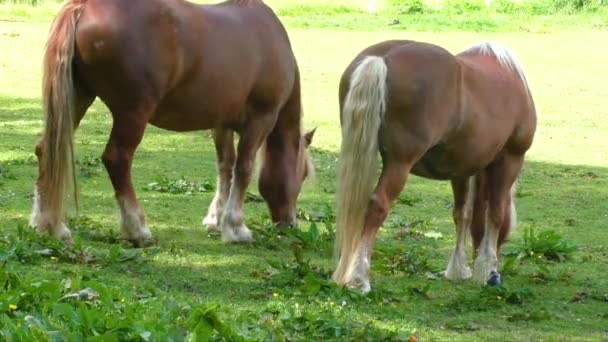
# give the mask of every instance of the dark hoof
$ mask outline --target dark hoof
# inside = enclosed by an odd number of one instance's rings
[[[296,228],[296,224],[295,223],[283,222],[278,222],[274,224],[276,225],[275,226],[280,229],[291,229]]]
[[[152,238],[150,239],[133,239],[125,240],[126,245],[131,245],[131,247],[138,248],[143,248],[150,247],[158,245],[158,240]]]
[[[502,281],[501,280],[501,274],[496,271],[492,271],[490,274],[489,278],[487,281],[487,285],[492,286],[500,286]]]

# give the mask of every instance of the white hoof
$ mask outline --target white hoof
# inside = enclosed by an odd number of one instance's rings
[[[217,218],[215,214],[209,213],[203,218],[202,223],[202,224],[206,226],[213,225],[217,225]]]
[[[444,273],[445,278],[452,281],[457,281],[471,279],[472,275],[471,269],[469,267],[466,262],[466,256],[460,255],[453,253],[446,270]]]
[[[444,273],[445,278],[451,281],[456,281],[467,280],[471,278],[472,278],[472,273],[471,269],[467,266],[464,267],[460,269],[451,268],[450,270],[449,266]]]
[[[35,222],[31,222],[30,224],[36,231],[39,235],[48,234],[53,237],[63,241],[70,246],[73,242],[71,232],[64,223],[60,223],[59,227],[55,229],[44,228],[42,225],[36,225]]]
[[[358,290],[364,294],[368,294],[371,290],[371,286],[368,278],[355,278],[345,285],[352,289]]]
[[[237,227],[232,227],[224,226],[221,231],[222,235],[222,241],[226,243],[249,242],[253,240],[251,231],[244,225],[242,224]]]
[[[70,230],[67,227],[64,223],[61,223],[59,228],[54,231],[53,234],[55,237],[64,241],[70,245],[73,241]]]
[[[205,227],[206,226],[209,233],[215,233],[213,234],[221,233],[221,231],[218,220],[217,221],[217,216],[214,214],[209,213],[203,220],[202,223]]]
[[[144,247],[151,244],[153,241],[152,234],[148,228],[144,226],[136,230],[131,230],[123,229],[122,234],[122,238],[131,242],[137,247]]]
[[[215,224],[211,224],[207,225],[207,230],[209,234],[221,234],[221,230],[219,226]]]
[[[358,275],[360,276],[354,276],[349,280],[344,283],[339,282],[336,278],[335,273],[332,277],[333,281],[340,285],[344,285],[349,288],[354,290],[358,290],[364,294],[371,292],[371,287],[369,277]]]
[[[364,251],[362,255],[356,256],[356,260],[351,266],[351,271],[347,272],[347,274],[342,280],[338,281],[336,273],[331,277],[340,285],[344,285],[352,289],[358,290],[364,294],[370,293],[371,288],[369,276],[370,263],[367,257],[367,251]]]
[[[477,283],[481,285],[486,285],[491,273],[497,271],[497,261],[489,259],[478,258],[475,261],[474,265],[473,276],[473,280]]]

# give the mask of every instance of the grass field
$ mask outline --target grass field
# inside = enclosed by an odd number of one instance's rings
[[[608,25],[608,6],[605,1],[601,5],[595,0],[493,0],[491,6],[486,6],[486,0],[378,0],[376,10],[372,16],[367,11],[369,0],[267,0],[284,23],[293,28],[323,28],[335,30],[398,31],[450,32],[455,30],[477,32],[516,32],[547,33],[575,29],[607,31]],[[0,21],[48,21],[56,14],[62,0],[0,0]],[[217,3],[217,0],[193,0],[199,3]]]
[[[358,31],[288,28],[302,70],[306,127],[319,126],[313,145],[317,172],[316,182],[307,185],[299,200],[301,232],[279,238],[269,227],[265,205],[257,201],[255,186],[246,207],[247,222],[254,230],[256,242],[244,245],[223,245],[217,236],[208,236],[200,223],[214,193],[198,185],[215,182],[213,147],[207,133],[176,134],[150,127],[135,157],[134,182],[159,246],[143,250],[118,245],[117,215],[111,185],[99,160],[112,122],[106,108],[97,102],[84,119],[76,137],[81,203],[80,215],[71,219],[77,241],[73,249],[33,235],[26,226],[30,211],[32,186],[38,169],[32,151],[40,129],[40,61],[49,22],[0,22],[0,265],[0,340],[60,340],[79,341],[146,340],[227,340],[406,340],[411,336],[427,340],[601,341],[608,340],[608,188],[607,89],[608,32],[576,29],[545,34],[522,33],[412,32],[392,30]],[[412,177],[382,229],[372,267],[373,291],[366,297],[336,287],[326,280],[331,269],[331,229],[336,156],[340,140],[338,117],[337,84],[341,72],[359,50],[370,44],[387,38],[406,38],[434,42],[456,52],[481,39],[495,39],[513,48],[522,60],[539,112],[538,132],[522,176],[518,199],[520,227],[513,235],[503,255],[503,288],[481,288],[469,283],[452,284],[440,277],[454,242],[449,184]],[[89,288],[94,291],[75,299],[68,295]],[[410,227],[408,236],[398,236],[403,227]],[[532,231],[538,239],[524,238],[524,233]],[[575,243],[576,252],[566,251]],[[158,191],[162,187],[176,193]]]

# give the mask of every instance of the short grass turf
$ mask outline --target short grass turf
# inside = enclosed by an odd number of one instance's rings
[[[49,23],[0,23],[0,30],[0,266],[0,331],[2,339],[107,340],[174,340],[235,339],[239,336],[255,340],[402,340],[414,335],[421,340],[606,340],[608,336],[608,168],[608,125],[606,104],[608,76],[604,69],[608,54],[608,33],[588,30],[543,34],[414,33],[399,31],[350,32],[327,29],[289,29],[302,72],[306,128],[318,127],[313,149],[318,178],[305,188],[299,199],[301,235],[278,238],[266,226],[268,214],[264,204],[257,201],[255,185],[245,209],[247,222],[254,230],[255,244],[224,245],[217,236],[209,236],[200,222],[214,194],[200,184],[215,183],[213,146],[207,132],[180,134],[149,127],[137,152],[133,168],[135,187],[159,245],[140,252],[114,242],[118,233],[117,214],[110,182],[99,160],[109,133],[111,118],[106,108],[97,102],[86,115],[75,137],[81,202],[80,216],[73,221],[78,225],[76,257],[50,241],[32,236],[26,226],[30,211],[32,187],[38,169],[32,151],[41,128],[40,94],[41,56]],[[517,201],[520,226],[508,243],[505,254],[527,256],[518,260],[505,255],[504,287],[496,289],[481,288],[468,282],[455,284],[440,278],[454,243],[450,184],[413,177],[381,230],[372,269],[372,293],[366,297],[334,287],[326,279],[332,268],[331,243],[326,224],[331,228],[336,159],[340,142],[337,85],[341,73],[357,52],[374,42],[394,38],[420,40],[435,43],[457,52],[482,39],[498,40],[519,54],[537,104],[539,123],[537,134],[523,171]],[[578,250],[561,263],[531,254],[522,236],[531,230],[537,235],[550,230],[560,235],[562,245],[576,244]],[[61,297],[88,287],[99,293],[98,299],[69,300]],[[320,233],[310,233],[311,221]],[[176,193],[158,191],[163,185]],[[407,236],[398,235],[408,226]]]

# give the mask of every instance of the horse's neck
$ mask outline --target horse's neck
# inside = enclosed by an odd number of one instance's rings
[[[274,153],[283,153],[287,150],[291,150],[285,147],[292,146],[296,149],[299,145],[300,133],[299,128],[296,130],[295,128],[283,129],[278,128],[280,127],[276,127],[266,140],[266,145],[269,152]]]

